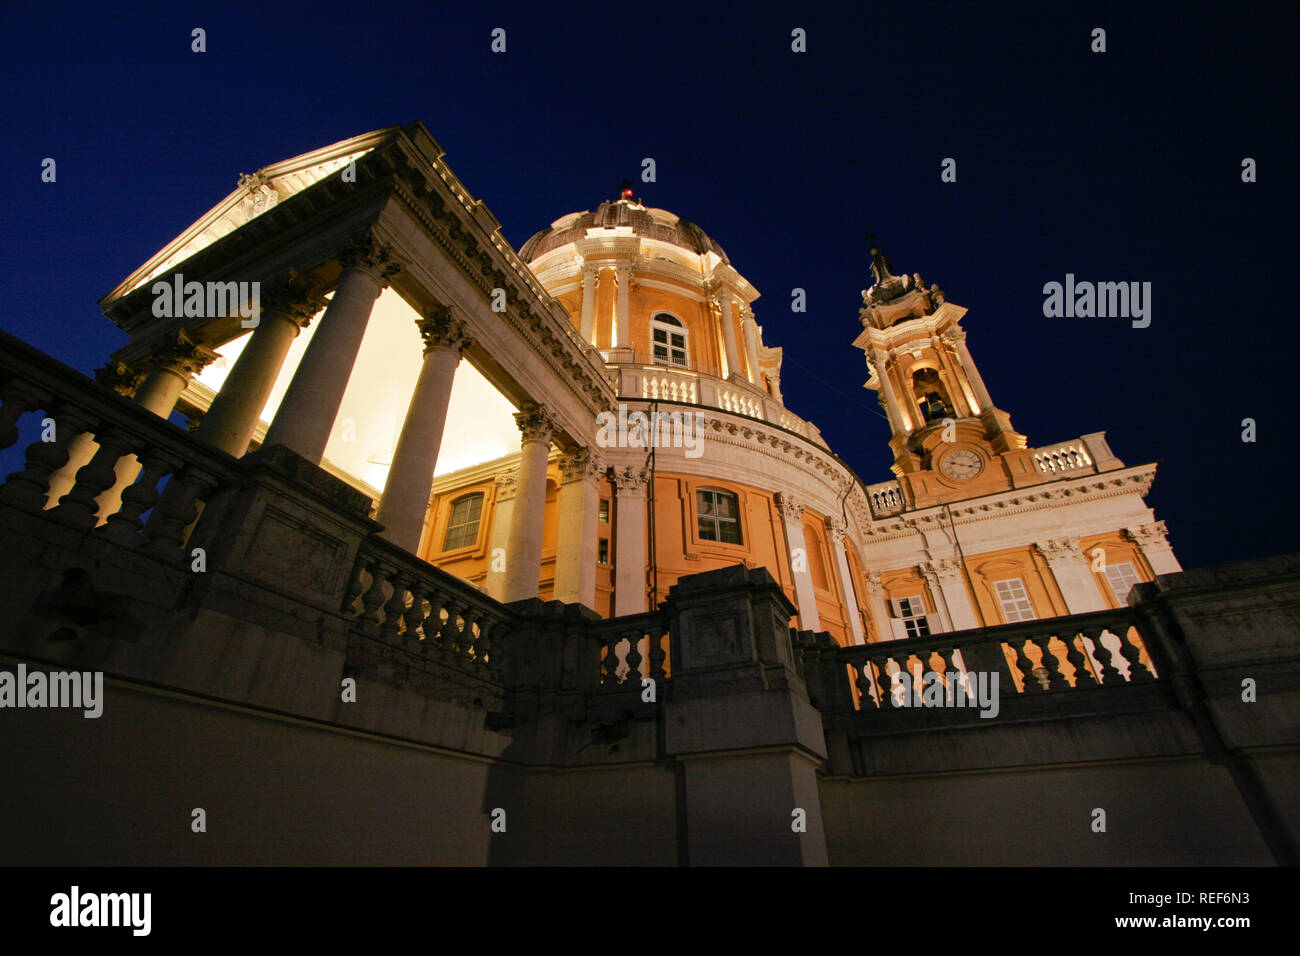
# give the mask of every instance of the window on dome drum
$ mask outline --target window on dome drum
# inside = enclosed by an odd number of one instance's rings
[[[1105,574],[1117,600],[1122,604],[1126,601],[1129,591],[1141,580],[1137,574],[1132,564],[1125,562],[1124,563],[1108,564],[1105,569]]]
[[[895,616],[891,623],[895,639],[929,637],[930,631],[922,597],[918,596],[911,596],[891,600]]]
[[[609,523],[610,519],[610,501],[607,499],[600,499],[599,504],[599,523]]]
[[[680,319],[666,313],[656,313],[651,320],[653,363],[688,367],[687,332]]]
[[[742,544],[742,538],[738,512],[738,500],[736,495],[728,492],[715,490],[698,490],[697,494],[698,530],[700,539],[735,544]]]
[[[598,541],[598,563],[602,565],[609,565],[609,539],[601,537]]]
[[[478,530],[484,496],[481,492],[460,498],[453,502],[444,541],[443,550],[448,551],[472,545],[477,541]]]
[[[1036,616],[1022,580],[1018,578],[994,582],[996,593],[1007,623],[1022,621],[1035,620]]]

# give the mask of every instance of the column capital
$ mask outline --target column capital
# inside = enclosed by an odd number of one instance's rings
[[[617,261],[614,267],[616,281],[621,285],[630,280],[632,273],[638,264],[635,258]]]
[[[581,275],[584,282],[590,282],[594,283],[598,280],[601,269],[598,263],[584,262],[581,267]]]
[[[801,521],[806,505],[797,501],[788,492],[777,492],[774,499],[777,508],[782,517],[788,521]]]
[[[1167,544],[1167,529],[1166,522],[1162,520],[1133,527],[1124,528],[1125,535],[1140,546],[1151,544],[1162,543]]]
[[[589,448],[583,448],[571,454],[563,456],[558,460],[564,484],[586,479],[598,477],[603,473],[604,468],[601,460],[598,455]]]
[[[869,571],[866,576],[867,583],[870,589],[874,592],[883,592],[884,587],[883,582],[883,577],[881,571]]]
[[[177,330],[164,337],[147,358],[151,368],[159,368],[167,370],[187,379],[196,374],[219,357],[216,352],[204,344],[197,342],[184,330]]]
[[[315,288],[301,286],[291,280],[287,280],[273,286],[259,295],[259,309],[262,314],[280,317],[290,321],[300,329],[306,328],[315,316],[329,304],[324,296]]]
[[[1082,558],[1082,552],[1079,545],[1079,537],[1068,536],[1061,538],[1035,542],[1035,547],[1039,552],[1050,564],[1058,561]]]
[[[473,342],[469,334],[465,323],[455,316],[451,308],[444,305],[435,305],[424,308],[422,317],[415,321],[423,340],[426,352],[439,348],[461,353]]]
[[[94,376],[97,382],[110,388],[124,396],[131,396],[144,380],[146,373],[121,361],[111,361],[103,367],[95,371]]]
[[[645,487],[649,477],[648,473],[644,468],[638,469],[631,466],[625,466],[621,469],[617,468],[613,471],[613,481],[620,492],[627,492],[636,491]]]
[[[502,501],[514,498],[518,490],[519,468],[512,468],[494,477],[496,489],[496,501]]]
[[[552,436],[558,428],[557,424],[545,407],[539,404],[533,404],[524,407],[520,412],[514,413],[514,419],[521,432],[523,442],[535,441],[549,444]]]
[[[389,280],[404,269],[404,263],[398,260],[391,245],[381,242],[371,231],[364,231],[353,236],[340,252],[339,258],[343,271],[355,270],[364,272],[372,277],[382,288],[387,286]]]
[[[825,518],[825,525],[829,535],[835,544],[843,546],[847,533],[847,527],[843,519],[836,516],[832,515]]]
[[[961,563],[956,557],[946,557],[933,559],[924,563],[920,566],[923,574],[941,582],[947,582],[961,579],[963,575]]]

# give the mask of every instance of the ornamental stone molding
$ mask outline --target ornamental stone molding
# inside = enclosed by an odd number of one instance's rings
[[[425,353],[438,348],[460,353],[472,344],[465,322],[455,317],[450,307],[442,305],[434,305],[424,309],[422,318],[416,319],[416,324],[424,343]]]
[[[1079,537],[1069,536],[1057,539],[1052,539],[1035,543],[1035,547],[1049,563],[1064,560],[1082,559],[1083,555],[1079,545]]]
[[[112,361],[94,373],[95,380],[126,397],[133,395],[145,378],[145,373],[121,361]]]
[[[386,287],[390,279],[403,270],[404,264],[398,260],[391,246],[378,240],[372,232],[363,232],[354,236],[340,253],[339,258],[342,268],[362,271],[368,274],[382,287]]]
[[[842,545],[847,533],[847,527],[843,519],[832,515],[825,518],[825,525],[829,535],[833,542],[838,545]]]
[[[494,477],[496,489],[496,501],[502,501],[513,498],[517,494],[519,472],[516,467],[499,474]]]
[[[1167,528],[1165,520],[1124,529],[1129,539],[1141,546],[1146,546],[1152,544],[1167,544]]]
[[[177,330],[166,336],[160,343],[151,350],[148,360],[151,368],[161,368],[169,370],[188,379],[219,358],[218,354],[207,346],[195,341],[183,330]]]
[[[616,468],[613,472],[612,479],[619,491],[624,492],[636,491],[644,488],[648,481],[649,476],[645,468],[637,469],[632,466],[625,466],[620,469]]]
[[[801,520],[805,510],[805,505],[797,501],[788,492],[778,492],[775,496],[775,501],[778,511],[785,520],[794,522]]]
[[[315,316],[321,312],[329,303],[316,289],[302,288],[290,282],[284,282],[261,294],[259,301],[259,307],[262,314],[278,316],[291,321],[301,329],[306,328]]]
[[[867,573],[866,577],[869,588],[874,592],[883,592],[883,574],[879,571],[871,571]]]
[[[558,464],[562,474],[563,483],[567,484],[576,481],[599,477],[604,471],[603,464],[598,455],[588,448],[583,448],[571,454],[560,457]]]
[[[954,557],[932,559],[921,565],[921,570],[926,576],[935,578],[940,581],[947,582],[959,580],[963,577],[964,570],[960,561]]]
[[[514,414],[515,421],[521,432],[522,441],[527,442],[533,441],[549,444],[551,439],[557,428],[557,424],[546,408],[539,404],[533,404]]]

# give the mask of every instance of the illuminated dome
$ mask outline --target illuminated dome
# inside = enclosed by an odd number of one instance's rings
[[[640,237],[660,240],[697,254],[714,253],[725,264],[731,263],[720,245],[695,224],[680,218],[667,210],[646,207],[625,199],[601,202],[596,210],[573,213],[560,218],[525,242],[519,251],[523,259],[529,263],[550,251],[588,236],[591,229],[609,229]]]

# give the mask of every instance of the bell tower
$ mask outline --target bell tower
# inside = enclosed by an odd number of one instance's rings
[[[1042,481],[1042,474],[1034,467],[1025,436],[1014,430],[1008,413],[996,407],[969,351],[961,321],[968,310],[947,301],[937,285],[927,287],[919,274],[894,275],[891,261],[871,242],[873,285],[862,292],[863,305],[859,315],[863,330],[853,344],[864,350],[871,376],[864,386],[878,392],[891,427],[892,469],[913,508],[978,496]]]

